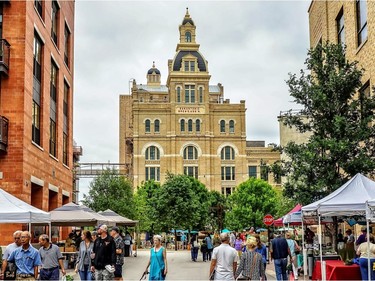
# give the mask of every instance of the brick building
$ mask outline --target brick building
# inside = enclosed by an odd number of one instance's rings
[[[193,20],[187,11],[179,28],[179,40],[174,58],[168,61],[168,75],[165,86],[161,84],[161,73],[154,65],[147,71],[147,84],[139,84],[133,79],[131,91],[128,95],[120,95],[120,163],[126,163],[126,169],[125,173],[129,175],[135,187],[150,179],[163,182],[168,171],[177,174],[186,174],[197,178],[211,190],[216,190],[226,195],[230,194],[237,185],[252,176],[265,178],[274,185],[273,177],[268,177],[266,166],[281,158],[278,153],[268,147],[262,142],[246,141],[245,100],[235,104],[224,98],[224,88],[221,84],[211,85],[208,63],[199,50],[199,45],[196,41],[196,27]]]
[[[0,66],[1,79],[0,106],[0,187],[28,203],[41,209],[48,211],[71,201],[73,196],[73,179],[72,175],[73,161],[73,124],[72,120],[73,108],[73,81],[74,1],[60,1],[56,0],[48,1],[37,0],[33,1],[0,1],[0,26],[2,48]],[[0,239],[4,245],[15,227],[0,225]]]

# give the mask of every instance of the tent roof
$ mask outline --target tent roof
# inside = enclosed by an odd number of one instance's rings
[[[375,182],[359,173],[339,188],[324,198],[301,208],[303,212],[314,212],[316,211],[323,215],[327,216],[348,215],[363,214],[366,210],[366,202],[375,197]]]
[[[302,205],[298,203],[296,206],[285,215],[282,217],[274,221],[273,225],[276,226],[284,226],[284,225],[283,221],[284,217],[288,215],[296,212],[301,211]]]
[[[49,213],[39,209],[23,201],[0,188],[0,223],[50,223],[51,217]]]
[[[138,222],[139,221],[135,221],[122,216],[113,211],[109,209],[106,210],[98,213],[101,215],[109,219],[117,225],[122,226],[135,226]]]
[[[71,202],[64,205],[51,211],[51,219],[52,225],[59,226],[94,226],[98,224],[103,223],[110,224],[110,220],[96,213],[87,207],[85,206],[81,206]]]

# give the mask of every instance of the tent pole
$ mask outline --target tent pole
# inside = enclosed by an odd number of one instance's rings
[[[321,270],[322,276],[322,281],[326,281],[326,278],[325,269],[323,265],[322,248],[322,232],[321,219],[321,215],[318,210],[318,218],[319,230],[318,237],[320,253]]]
[[[370,268],[370,260],[371,262],[370,255],[370,239],[369,226],[369,222],[370,218],[367,214],[367,210],[369,210],[368,202],[366,200],[366,221],[367,235],[366,239],[367,239],[367,261],[368,271],[368,281],[372,280],[371,279],[371,272],[372,268]]]
[[[301,217],[302,235],[302,247],[303,265],[303,280],[305,281],[305,276],[307,272],[307,251],[304,246],[304,226],[303,213],[301,210]]]

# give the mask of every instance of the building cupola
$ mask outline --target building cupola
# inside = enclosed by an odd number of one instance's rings
[[[155,62],[153,62],[152,68],[149,69],[147,73],[147,85],[154,86],[160,86],[161,80],[161,74],[159,70],[155,67]]]
[[[196,36],[195,31],[196,33],[196,27],[194,23],[194,22],[190,16],[188,9],[187,7],[186,9],[186,13],[183,20],[181,25],[179,26],[180,36],[180,44],[196,44]]]

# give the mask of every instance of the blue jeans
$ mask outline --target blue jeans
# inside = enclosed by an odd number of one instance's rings
[[[360,269],[362,280],[368,280],[368,259],[366,258],[360,258],[359,261]],[[373,265],[375,261],[375,259],[370,259],[370,269],[371,275],[370,273],[371,279],[371,280],[375,280],[375,273],[373,270]]]
[[[59,267],[57,267],[53,269],[43,269],[43,267],[40,271],[40,280],[59,280]]]
[[[277,281],[288,280],[286,271],[287,263],[287,258],[283,258],[285,259],[275,259],[274,261],[276,276]]]
[[[192,247],[191,250],[191,257],[193,261],[196,261],[197,260],[199,248],[195,247]]]
[[[84,265],[84,271],[79,270],[78,272],[81,280],[93,280],[92,276],[92,272],[90,270],[89,265]]]

